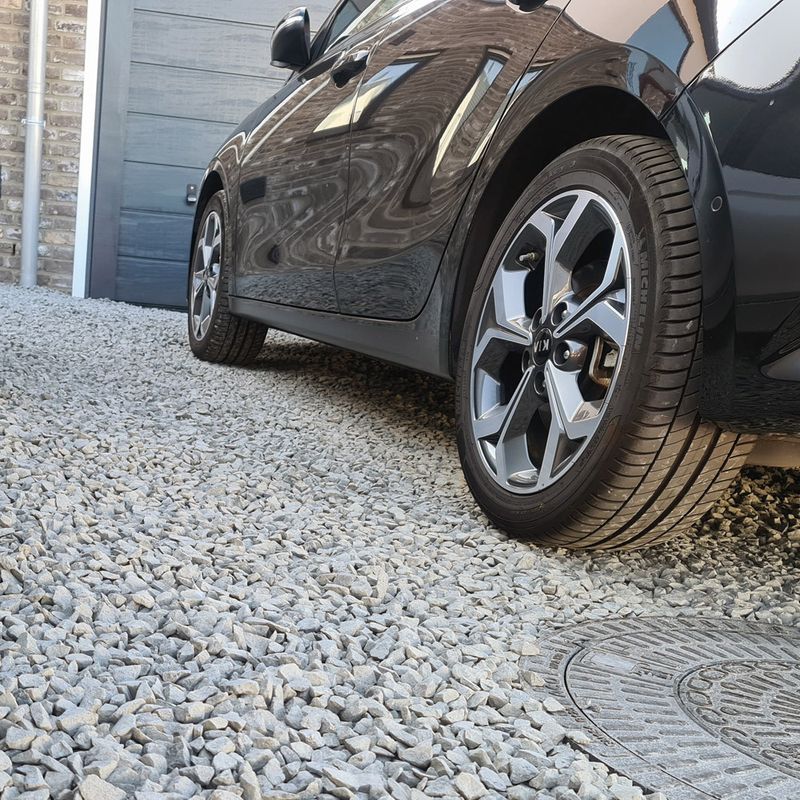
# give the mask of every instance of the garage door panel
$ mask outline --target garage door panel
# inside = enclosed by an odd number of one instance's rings
[[[175,17],[158,13],[138,12],[134,15],[132,62],[166,65],[267,78],[285,79],[287,73],[270,65],[269,49],[273,28],[184,17]],[[176,36],[176,26],[180,26],[180,36]]]
[[[194,207],[186,204],[186,188],[188,184],[198,184],[202,179],[205,170],[198,169],[130,162],[123,164],[123,182],[122,207],[131,210],[145,210],[179,214],[193,215]]]
[[[119,255],[125,257],[177,261],[185,265],[188,258],[193,220],[191,216],[183,216],[124,210],[120,214],[119,245]]]
[[[125,155],[126,160],[200,169],[205,169],[211,158],[228,137],[234,126],[228,123],[216,123],[199,120],[174,118],[142,114],[129,113],[127,119],[127,131]]]
[[[120,301],[162,306],[186,307],[187,268],[185,263],[121,257],[118,262],[116,285],[116,298]]]
[[[106,3],[97,177],[90,291],[92,295],[148,304],[185,306],[186,265],[195,207],[186,203],[186,185],[199,183],[211,158],[241,121],[282,87],[289,73],[270,66],[269,46],[275,23],[297,4],[284,0],[111,0]],[[333,0],[311,0],[312,31],[319,28],[333,4]]]
[[[154,65],[131,64],[129,110],[133,112],[237,124],[253,110],[280,88],[280,82],[257,78],[208,73]]]
[[[137,0],[134,7],[138,9],[157,11],[257,25],[273,24],[298,5],[290,0],[278,2],[266,2],[262,0],[201,0]],[[331,7],[330,3],[317,0],[308,0],[302,4],[308,8],[311,18],[312,28],[317,29],[327,16]]]
[[[148,10],[190,16],[206,18],[212,20],[230,21],[262,26],[266,22],[265,3],[261,0],[210,0],[136,0],[134,7],[138,10]]]
[[[201,17],[229,22],[243,22],[249,24],[273,25],[298,5],[290,0],[269,3],[262,0],[190,0],[136,0],[135,8],[147,11],[161,11],[171,14],[184,14],[191,17]],[[311,17],[311,27],[317,30],[331,11],[331,4],[317,0],[307,0],[301,4],[306,7]]]

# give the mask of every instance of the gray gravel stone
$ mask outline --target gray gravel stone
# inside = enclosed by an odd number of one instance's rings
[[[336,786],[345,788],[353,792],[363,792],[376,793],[384,788],[384,779],[378,774],[365,772],[355,769],[345,769],[328,766],[323,768],[322,773],[327,778]]]
[[[57,723],[58,728],[68,734],[73,734],[83,727],[96,725],[98,719],[97,714],[88,709],[82,708],[74,708],[68,710],[58,717]]]
[[[5,747],[11,750],[24,750],[28,749],[36,737],[36,732],[11,725],[6,731],[4,743]]]
[[[410,763],[415,766],[423,768],[428,766],[433,757],[432,743],[428,740],[410,748],[400,748],[398,754],[401,759]]]
[[[80,784],[79,789],[80,795],[83,800],[124,800],[127,793],[95,775],[91,775],[84,779]]]
[[[455,779],[455,787],[465,800],[478,800],[486,794],[486,788],[478,777],[469,773],[460,773]]]
[[[512,784],[519,784],[526,783],[533,779],[538,773],[538,768],[533,764],[527,760],[522,758],[512,758],[510,761],[510,779]]]
[[[175,709],[175,718],[178,722],[185,723],[195,723],[200,722],[206,718],[213,710],[213,706],[207,703],[201,702],[193,702],[185,705],[179,706]]]

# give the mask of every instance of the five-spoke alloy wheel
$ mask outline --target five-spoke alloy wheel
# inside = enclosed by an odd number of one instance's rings
[[[229,294],[231,286],[231,265],[228,260],[230,249],[227,239],[229,229],[226,192],[220,191],[208,198],[200,213],[192,246],[187,288],[189,342],[194,354],[202,360],[221,363],[242,365],[252,363],[261,351],[267,331],[267,326],[232,315],[229,308]]]
[[[190,302],[191,312],[191,321],[195,337],[201,341],[208,331],[216,304],[221,270],[222,244],[223,227],[221,217],[215,210],[205,217],[202,231],[197,238],[196,253],[194,260]]]
[[[496,270],[478,327],[471,365],[472,423],[475,441],[491,475],[503,488],[516,493],[533,493],[548,487],[568,469],[598,428],[624,355],[630,317],[631,265],[625,234],[615,211],[607,201],[594,191],[578,189],[560,194],[539,206],[516,234]]]
[[[698,414],[702,371],[702,283],[698,235],[691,195],[674,150],[663,140],[627,134],[588,141],[559,157],[537,174],[506,215],[475,277],[458,342],[456,413],[459,453],[470,490],[491,520],[506,531],[544,543],[579,548],[639,548],[663,541],[688,530],[712,506],[742,467],[752,442],[702,420]]]

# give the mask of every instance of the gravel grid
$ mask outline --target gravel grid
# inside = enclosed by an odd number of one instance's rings
[[[643,553],[589,555],[539,549],[510,539],[490,526],[470,496],[458,465],[452,416],[451,384],[283,334],[271,333],[257,368],[235,369],[200,363],[189,352],[180,314],[0,286],[3,351],[0,364],[0,792],[2,800],[162,798],[435,798],[539,800],[635,800],[643,791],[579,752],[587,733],[563,729],[551,714],[559,710],[524,664],[546,634],[566,624],[629,616],[700,615],[799,625],[800,473],[750,468],[697,534]]]

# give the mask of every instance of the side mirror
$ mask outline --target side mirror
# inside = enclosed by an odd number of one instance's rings
[[[309,15],[305,6],[293,10],[282,19],[274,30],[271,42],[271,64],[276,67],[298,70],[307,66],[310,61],[310,48],[311,44]]]

